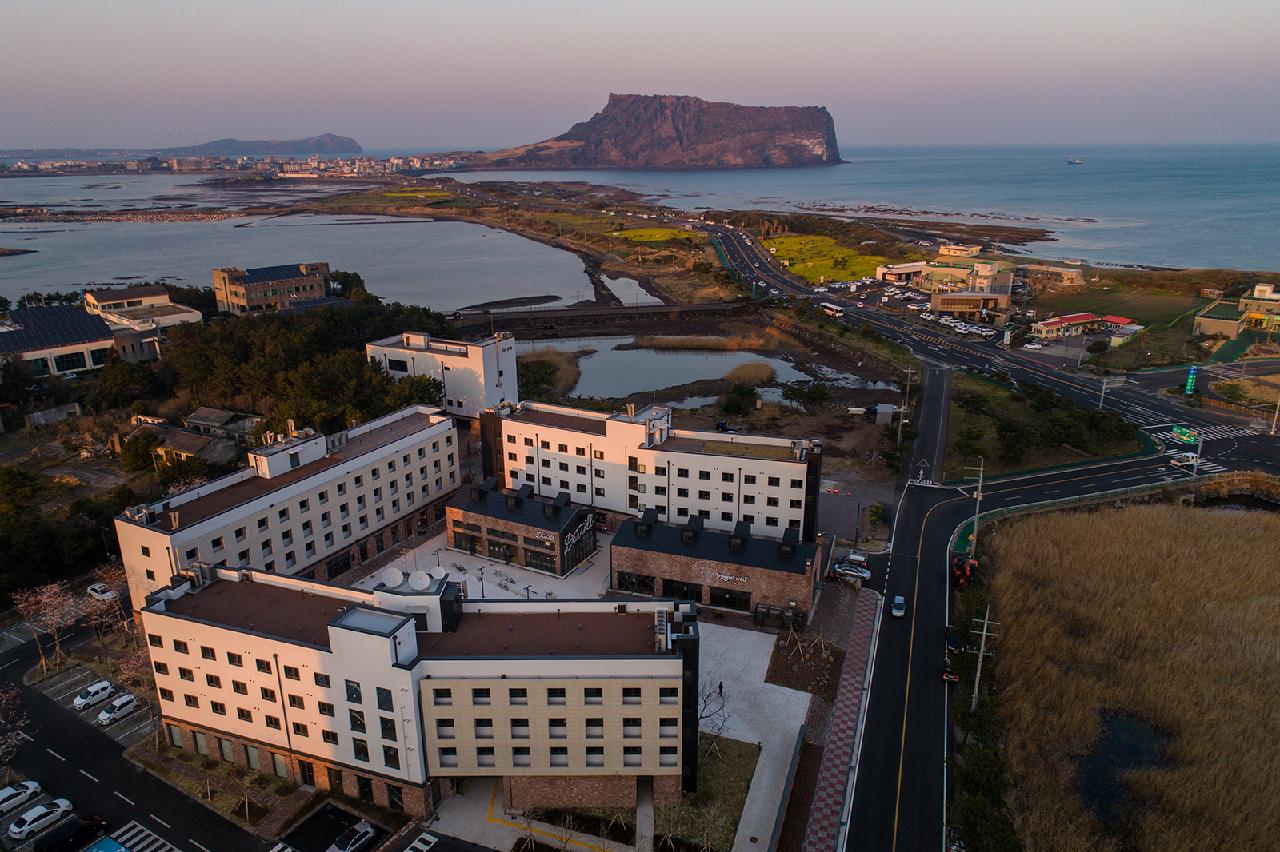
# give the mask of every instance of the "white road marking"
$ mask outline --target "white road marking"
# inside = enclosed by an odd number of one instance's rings
[[[193,839],[189,838],[188,842],[195,847],[203,852],[213,852],[210,850],[206,847]]]
[[[153,814],[150,814],[151,818],[161,825],[167,828],[171,828],[170,824],[169,824]]]
[[[99,779],[98,779],[91,774],[81,768],[80,770],[78,770],[81,774],[85,776],[95,783],[100,783]]]
[[[113,791],[115,795],[124,801],[131,806],[135,806],[136,804],[134,801],[126,797],[118,791]]]
[[[51,755],[61,761],[66,763],[66,758],[51,749],[46,747],[46,751]]]

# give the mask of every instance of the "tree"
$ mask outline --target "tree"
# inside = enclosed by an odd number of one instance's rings
[[[782,392],[783,399],[800,404],[807,410],[819,407],[830,401],[831,393],[830,389],[826,384],[818,382],[810,382],[802,384],[793,383],[786,386]]]
[[[58,665],[64,656],[61,644],[61,637],[64,629],[75,622],[79,615],[69,588],[65,582],[58,581],[16,592],[12,595],[15,610],[24,618],[36,642],[42,671],[47,671],[49,667]],[[40,632],[47,633],[53,642],[52,659],[46,658],[46,649],[40,639]]]
[[[128,620],[128,613],[124,605],[124,597],[128,594],[127,585],[127,573],[121,561],[113,560],[101,564],[94,569],[93,576],[94,582],[101,583],[117,593],[113,601],[117,614],[118,620],[122,622]]]
[[[1109,342],[1105,340],[1096,340],[1088,344],[1087,351],[1092,354],[1100,354],[1109,350],[1110,346]]]
[[[726,414],[738,416],[745,416],[750,413],[755,403],[756,393],[754,389],[746,385],[738,384],[733,384],[725,394],[719,399],[719,405],[722,412]]]
[[[0,688],[0,762],[5,768],[5,784],[11,781],[11,763],[18,749],[31,738],[24,731],[29,725],[29,719],[22,704],[20,688],[15,684],[8,684]]]
[[[96,408],[103,409],[125,406],[135,400],[148,398],[154,394],[156,386],[156,377],[151,365],[128,362],[113,354],[97,373],[96,381],[90,395],[91,404]]]
[[[347,299],[358,302],[377,301],[377,297],[370,293],[360,273],[334,270],[330,275],[330,280],[338,289],[338,295]]]

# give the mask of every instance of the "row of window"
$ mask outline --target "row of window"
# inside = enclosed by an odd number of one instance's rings
[[[546,705],[566,705],[568,701],[568,690],[564,687],[548,687],[545,691]],[[530,702],[528,689],[524,687],[512,687],[507,690],[508,705],[517,706],[526,705]],[[636,686],[622,688],[622,704],[627,705],[639,705],[643,703],[644,688]],[[475,706],[491,705],[492,701],[492,690],[487,687],[473,687],[471,691],[471,704]],[[603,704],[603,687],[584,687],[582,691],[583,704],[590,705]],[[453,702],[453,688],[433,688],[433,705],[438,706],[451,706]],[[679,687],[659,687],[659,704],[673,705],[679,703]]]
[[[400,769],[399,751],[397,747],[383,744],[382,748],[383,764],[390,769]],[[370,756],[368,740],[352,737],[354,759],[364,762],[369,762]],[[303,738],[309,737],[310,730],[307,724],[295,721],[291,725],[292,736]],[[283,730],[280,717],[264,714],[263,722],[268,729]],[[249,709],[237,707],[236,712],[237,720],[251,724],[254,720],[253,712]],[[321,730],[321,740],[328,744],[335,745],[339,744],[339,736],[335,731]],[[210,701],[211,712],[215,715],[223,716],[227,715],[227,706],[221,702]],[[184,706],[195,709],[200,708],[200,698],[186,693],[183,697]],[[161,701],[172,702],[176,700],[173,691],[164,687],[159,687],[158,691]],[[394,721],[384,719],[383,732],[385,738],[387,731],[386,722],[391,722],[391,738],[394,739]]]
[[[605,767],[605,746],[585,746],[582,764],[588,767]],[[566,767],[570,766],[568,746],[551,746],[549,752],[547,764],[551,767]],[[475,764],[480,767],[496,767],[496,752],[494,747],[480,746],[475,749]],[[644,751],[642,746],[624,746],[623,751],[623,766],[638,767],[643,765]],[[526,746],[513,746],[510,752],[512,766],[527,767],[532,766],[531,748]],[[439,765],[443,768],[456,767],[460,764],[456,747],[440,747],[438,751]],[[673,767],[678,765],[679,751],[678,746],[661,746],[659,752],[659,766]]]
[[[641,738],[645,735],[643,719],[637,717],[622,719],[621,732],[624,739]],[[605,720],[601,718],[586,718],[584,727],[586,739],[602,739],[605,735]],[[493,719],[481,718],[473,720],[473,730],[475,739],[494,739]],[[525,718],[510,719],[510,738],[515,739],[530,739],[530,720]],[[563,718],[548,719],[548,737],[552,739],[566,739],[568,735],[568,720]],[[436,720],[436,737],[441,740],[456,739],[456,728],[453,719],[440,718]],[[679,723],[676,717],[658,719],[658,729],[660,738],[673,738],[679,735]]]

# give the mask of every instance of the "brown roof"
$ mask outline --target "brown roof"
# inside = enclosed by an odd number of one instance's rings
[[[512,421],[529,423],[556,428],[562,428],[602,436],[606,434],[606,425],[605,420],[601,419],[571,415],[558,412],[554,412],[531,409],[523,409],[509,417]]]
[[[163,445],[166,449],[181,453],[192,454],[197,454],[213,441],[212,437],[176,429],[167,429],[162,432]]]
[[[245,581],[218,580],[208,586],[165,603],[165,611],[238,630],[259,633],[281,639],[325,647],[329,645],[328,624],[341,613],[352,605],[351,601],[268,584]]]
[[[196,523],[261,496],[275,491],[426,428],[430,425],[430,416],[419,413],[414,413],[351,439],[345,445],[322,458],[271,478],[265,478],[255,475],[185,503],[174,505],[171,512],[161,514],[157,521],[157,528],[170,532]],[[178,524],[172,524],[169,517],[175,511],[178,515]]]
[[[794,461],[794,452],[790,446],[782,446],[770,443],[757,443],[747,440],[739,441],[703,439],[669,434],[667,438],[655,447],[667,451],[714,455],[741,458],[767,459],[783,461]]]
[[[418,632],[419,652],[427,657],[525,657],[598,655],[611,656],[651,655],[655,653],[654,618],[652,613],[568,612],[561,614],[538,614],[468,613],[463,615],[457,631],[446,633]]]

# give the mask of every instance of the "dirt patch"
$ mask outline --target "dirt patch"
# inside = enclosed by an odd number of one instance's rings
[[[797,765],[777,848],[787,850],[798,850],[803,848],[808,819],[819,775],[823,750],[820,746],[806,742],[801,745],[800,757]]]
[[[767,682],[810,693],[829,703],[834,702],[845,655],[845,651],[832,642],[821,636],[801,636],[792,632],[780,636],[774,647],[765,679]]]

